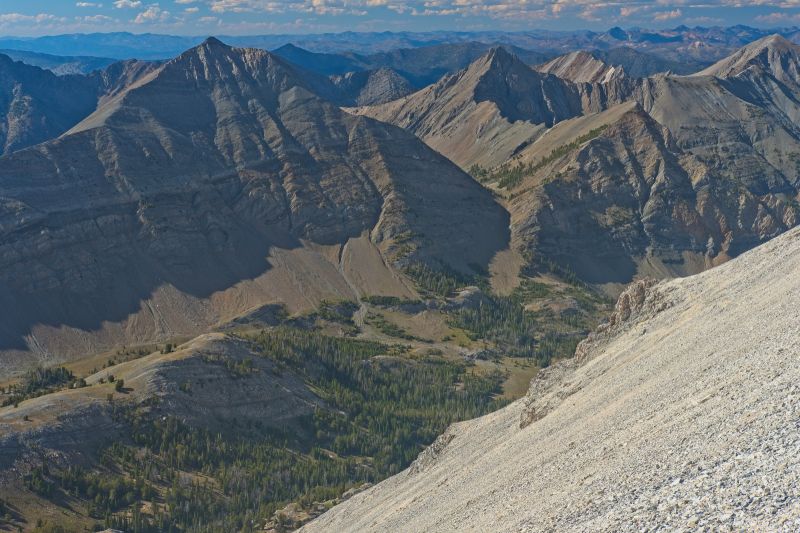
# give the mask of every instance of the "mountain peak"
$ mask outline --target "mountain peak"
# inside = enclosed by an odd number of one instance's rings
[[[513,71],[529,75],[539,76],[539,74],[515,55],[503,47],[498,46],[491,49],[479,59],[473,62],[467,69],[468,71],[478,69],[483,75],[491,73],[507,73]]]
[[[607,33],[608,35],[617,40],[628,40],[628,33],[621,28],[617,26],[610,29]]]
[[[749,70],[755,69],[769,73],[777,79],[785,83],[800,84],[800,47],[778,34],[773,34],[748,44],[729,56],[695,75],[708,75],[723,78],[728,78],[738,76]]]
[[[483,61],[479,60],[473,63],[469,68],[473,66],[480,65],[489,70],[497,68],[506,69],[515,62],[521,62],[517,57],[501,46],[495,46],[486,52],[483,56]]]
[[[495,46],[490,49],[487,53],[487,58],[492,61],[497,60],[509,60],[513,59],[514,55],[507,50],[501,46]]]
[[[224,43],[220,40],[212,36],[210,36],[202,42],[200,46],[211,48],[212,47],[222,47],[229,48],[229,46]]]
[[[249,94],[257,94],[271,103],[276,95],[293,87],[299,87],[314,93],[311,82],[297,75],[295,69],[278,57],[260,49],[231,47],[211,36],[203,42],[164,64],[147,77],[142,77],[138,83],[130,85],[119,97],[109,101],[68,131],[73,133],[100,126],[117,116],[120,109],[128,107],[144,108],[154,115],[169,117],[170,127],[176,131],[189,132],[197,124],[198,115],[172,113],[175,107],[174,102],[170,102],[172,87],[190,83],[196,87],[192,97],[197,101],[211,102],[215,105],[223,105],[220,99],[236,97],[230,95],[224,96],[214,94],[213,88],[223,84],[236,85]],[[248,107],[243,102],[235,102],[234,106]],[[202,93],[207,93],[208,100],[203,100]]]
[[[779,34],[772,34],[756,41],[745,47],[746,48],[750,48],[755,46],[759,46],[765,48],[773,48],[780,47],[789,48],[795,46],[791,41]]]
[[[287,43],[275,49],[274,48],[274,52],[294,52],[310,54],[310,51],[296,45],[292,43]]]

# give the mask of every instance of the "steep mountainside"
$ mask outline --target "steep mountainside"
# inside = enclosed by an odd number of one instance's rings
[[[576,51],[553,59],[537,67],[537,70],[544,73],[550,74],[575,82],[601,83],[607,81],[619,70],[625,70],[620,67],[611,66],[598,59],[588,52],[582,51]]]
[[[765,37],[742,48],[730,56],[721,60],[696,74],[698,76],[714,76],[722,78],[732,78],[743,74],[750,69],[755,69],[761,72],[768,72],[781,82],[797,86],[800,79],[798,68],[800,64],[800,48],[778,34]]]
[[[6,55],[16,61],[49,70],[58,75],[79,74],[88,74],[93,71],[102,69],[117,61],[109,58],[85,56],[62,56],[38,53],[19,50],[0,50],[0,53]]]
[[[729,178],[742,183],[751,190],[760,194],[767,192],[792,194],[800,178],[800,169],[795,154],[800,147],[800,88],[796,77],[800,64],[800,48],[779,37],[772,37],[754,43],[703,73],[690,77],[655,77],[646,82],[638,99],[651,116],[669,128],[677,144]]]
[[[519,80],[535,80],[518,61],[513,69],[480,67],[479,61],[465,72],[396,102],[358,110],[408,128],[464,168],[477,163],[476,177],[488,185],[505,191],[506,206],[511,214],[512,244],[530,267],[552,269],[554,263],[588,281],[603,284],[626,283],[641,273],[658,277],[693,274],[735,256],[799,224],[800,166],[794,154],[800,152],[799,108],[800,94],[789,73],[797,71],[796,47],[779,39],[764,39],[725,63],[737,65],[744,56],[748,66],[730,77],[661,75],[637,80],[605,67],[588,54],[574,54],[549,63],[552,70],[580,81],[574,83],[546,74],[560,90],[537,102],[514,97],[510,101],[531,102],[532,114],[504,107],[503,97],[526,85]],[[489,95],[484,105],[492,112],[479,113],[479,94]],[[568,112],[544,116],[566,104]],[[771,58],[753,66],[752,58]]]
[[[491,166],[504,162],[521,146],[527,143],[556,122],[582,114],[581,95],[575,86],[551,75],[538,73],[502,48],[496,48],[474,62],[466,69],[444,78],[435,84],[402,99],[379,106],[357,109],[358,112],[408,129],[463,168],[476,164]]]
[[[127,60],[116,62],[101,70],[92,72],[89,76],[95,83],[98,87],[98,107],[102,107],[108,99],[112,98],[135,83],[139,80],[155,70],[160,66],[160,62],[150,61]]]
[[[391,265],[423,261],[465,270],[486,264],[508,242],[507,215],[477,183],[410,134],[392,126],[348,114],[314,94],[288,63],[264,51],[230,48],[213,38],[140,78],[59,139],[0,158],[0,302],[17,311],[0,325],[1,348],[30,362],[29,350],[42,360],[56,360],[113,346],[195,333],[264,304],[282,300],[292,310],[307,309],[325,298],[353,298],[360,293],[406,295],[409,290]],[[5,357],[6,372],[20,365],[18,358]]]
[[[347,106],[375,105],[392,101],[412,93],[414,89],[409,81],[393,70],[386,68],[382,68],[375,70],[349,72],[340,76],[332,76],[331,80],[341,95],[337,98],[337,102]]]
[[[626,283],[638,274],[665,277],[695,273],[721,262],[775,236],[800,222],[800,211],[796,208],[797,187],[783,182],[774,187],[767,182],[736,180],[718,165],[709,164],[676,143],[670,131],[647,114],[638,103],[628,103],[597,115],[559,124],[518,156],[518,161],[530,161],[520,175],[527,176],[508,186],[515,193],[509,202],[514,242],[536,263],[552,260],[578,274],[582,279],[596,283]]]
[[[99,100],[115,93],[156,66],[152,63],[134,61],[116,62],[102,70],[97,70],[88,76],[76,75],[57,76],[53,72],[12,60],[8,56],[0,54],[0,155],[55,138],[79,122],[95,110]]]
[[[445,77],[435,84],[399,100],[381,105],[358,108],[353,111],[408,129],[463,168],[469,168],[473,165],[490,168],[503,163],[530,144],[549,127],[563,120],[605,109],[630,98],[642,83],[625,75],[621,69],[605,68],[600,82],[574,82],[551,74],[538,72],[502,48],[495,48],[462,71]],[[572,63],[576,70],[592,71],[598,63],[590,56],[581,55],[592,63],[584,68],[580,63]]]
[[[800,345],[796,300],[800,297],[800,230],[794,230],[724,265],[696,276],[657,284],[637,282],[620,299],[611,321],[579,346],[577,361],[554,366],[533,379],[528,398],[485,417],[451,426],[410,468],[328,511],[302,531],[534,531],[637,531],[662,528],[670,530],[794,530],[800,527],[798,454],[800,445],[796,424],[800,411],[800,362],[796,355]]]
[[[78,122],[94,110],[97,103],[97,96],[93,81],[81,76],[57,76],[52,72],[14,61],[7,56],[0,54],[0,155],[56,137]]]

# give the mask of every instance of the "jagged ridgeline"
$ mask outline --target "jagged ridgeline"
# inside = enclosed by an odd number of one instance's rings
[[[735,54],[692,76],[681,76],[665,73],[639,78],[602,62],[603,54],[579,52],[562,56],[533,69],[502,48],[494,49],[463,70],[395,102],[359,108],[355,111],[405,127],[467,170],[483,185],[494,190],[511,215],[511,247],[523,255],[528,266],[541,272],[550,262],[612,292],[639,276],[667,277],[691,274],[719,264],[797,225],[800,172],[795,154],[800,150],[798,62],[798,46],[777,35],[753,42]]]
[[[0,57],[0,258],[0,364],[0,528],[50,532],[112,528],[128,531],[288,531],[303,526],[337,504],[346,505],[309,528],[432,530],[490,526],[497,503],[517,500],[503,481],[541,459],[536,476],[519,482],[547,514],[570,502],[547,479],[580,471],[581,512],[618,527],[633,506],[597,508],[597,493],[597,459],[628,445],[604,446],[628,418],[598,430],[611,412],[669,429],[685,415],[716,405],[715,395],[693,389],[663,404],[689,403],[665,424],[642,410],[620,411],[640,390],[627,372],[644,361],[637,347],[649,342],[647,373],[648,397],[677,392],[657,375],[675,353],[696,367],[704,358],[656,346],[697,315],[690,296],[707,299],[728,287],[711,275],[659,285],[638,278],[688,276],[722,264],[798,225],[800,214],[800,47],[776,36],[759,40],[712,65],[667,54],[656,58],[638,48],[545,53],[483,43],[462,43],[365,55],[312,53],[290,45],[275,51],[229,47],[213,37],[166,62],[115,62],[89,74],[61,76]],[[736,263],[778,269],[764,255],[750,254]],[[536,529],[527,516],[508,513],[510,528]],[[749,294],[743,269],[730,264],[739,294]],[[615,28],[605,36],[614,42],[647,37]],[[608,324],[593,332],[620,292],[624,294]],[[488,471],[502,474],[484,495],[481,480]],[[547,469],[562,450],[572,468]],[[575,529],[555,514],[550,529]],[[796,233],[782,239],[789,261]],[[477,512],[468,518],[439,501]],[[592,349],[600,363],[579,367]],[[621,339],[613,358],[598,353]],[[512,459],[492,452],[519,446]],[[641,465],[619,462],[621,468],[640,473]],[[562,421],[549,415],[573,405]],[[449,425],[489,414],[477,422]]]

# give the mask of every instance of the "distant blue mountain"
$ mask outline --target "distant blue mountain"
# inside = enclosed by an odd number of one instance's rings
[[[604,32],[535,30],[522,32],[376,32],[366,33],[352,32],[294,35],[217,36],[223,41],[233,46],[262,48],[272,50],[290,43],[313,52],[324,53],[352,52],[366,55],[400,49],[434,45],[473,42],[509,45],[553,54],[576,49],[610,49],[624,44],[674,59],[681,54],[693,54],[695,59],[715,59],[766,35],[777,33],[795,42],[800,40],[800,29],[793,27],[774,29],[753,28],[739,25],[730,27],[693,27],[680,26],[670,30],[651,30],[639,28],[624,29],[616,27]],[[89,56],[119,59],[163,59],[173,57],[203,41],[206,36],[118,33],[70,34],[30,38],[0,37],[0,49],[19,50],[63,56]],[[695,44],[689,52],[687,44]]]

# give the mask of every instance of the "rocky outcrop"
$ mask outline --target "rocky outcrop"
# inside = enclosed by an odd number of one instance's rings
[[[578,344],[573,358],[557,362],[551,366],[540,370],[532,380],[528,391],[523,400],[524,406],[520,415],[520,428],[524,428],[546,416],[565,400],[581,389],[581,384],[571,379],[576,369],[587,362],[592,356],[600,354],[604,346],[627,330],[669,308],[672,304],[670,297],[659,289],[657,280],[650,278],[633,281],[620,295],[609,318]]]
[[[409,467],[407,471],[408,475],[414,475],[424,471],[429,466],[436,462],[438,457],[456,436],[456,432],[455,427],[450,427],[423,451],[420,454]]]
[[[316,501],[305,507],[297,502],[293,502],[275,512],[271,518],[265,522],[263,533],[287,533],[295,530],[319,516],[332,507],[346,501],[355,495],[366,490],[373,485],[367,482],[347,490],[339,497],[321,502]]]

